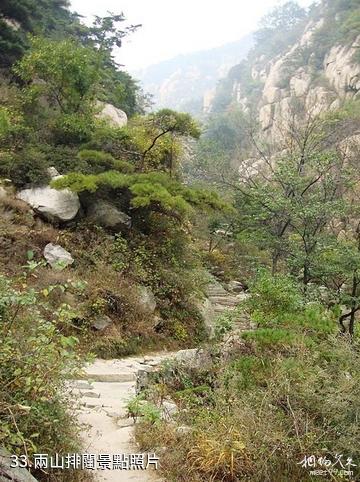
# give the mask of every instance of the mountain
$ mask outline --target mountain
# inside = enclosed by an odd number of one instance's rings
[[[287,2],[288,9],[275,12],[268,26],[255,34],[255,46],[246,59],[231,69],[227,77],[218,84],[216,93],[209,109],[214,114],[227,111],[236,106],[257,119],[263,132],[272,138],[281,136],[281,126],[288,122],[296,103],[303,105],[305,112],[320,112],[341,107],[345,102],[360,97],[360,9],[358,0],[324,0],[319,4],[315,4],[307,11],[294,7],[294,2]]]
[[[246,57],[253,44],[252,36],[248,35],[238,41],[226,44],[220,47],[179,56],[152,66],[138,72],[134,75],[142,82],[144,89],[153,95],[153,100],[156,108],[167,107],[179,110],[184,110],[196,114],[201,112],[207,105],[212,96],[218,80],[226,75],[231,67]]]

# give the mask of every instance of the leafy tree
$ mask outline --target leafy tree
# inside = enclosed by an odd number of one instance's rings
[[[64,389],[67,379],[76,376],[81,365],[80,357],[77,352],[78,338],[64,335],[64,327],[71,325],[71,311],[66,304],[54,311],[45,297],[54,286],[41,292],[29,287],[27,275],[20,280],[21,290],[1,273],[0,278],[0,387],[0,437],[2,444],[12,453],[24,453],[30,457],[36,452],[51,453],[76,450],[78,444],[76,431],[77,423],[69,423],[70,415],[66,410],[68,406]],[[34,268],[29,261],[26,269],[33,274]]]
[[[239,108],[231,108],[227,112],[212,115],[205,126],[199,141],[195,147],[195,151],[194,158],[189,161],[183,168],[189,177],[196,179],[213,183],[223,187],[222,182],[222,177],[233,178],[237,176],[235,164],[244,156],[249,148],[249,141],[247,133],[248,118]]]
[[[166,215],[173,217],[181,222],[192,212],[192,206],[196,207],[200,209],[229,209],[228,205],[220,199],[216,193],[201,189],[196,189],[190,188],[171,178],[167,173],[155,172],[135,174],[127,174],[114,171],[108,171],[97,175],[85,175],[78,173],[72,173],[57,180],[53,181],[52,185],[58,189],[68,188],[75,192],[97,192],[101,187],[109,188],[118,194],[127,193],[126,198],[130,193],[130,206],[135,209],[148,208],[156,212],[160,212]]]
[[[142,106],[140,104],[144,97],[136,81],[127,73],[119,69],[114,59],[113,53],[114,49],[121,47],[123,38],[137,30],[141,25],[132,25],[121,27],[126,19],[123,13],[118,15],[109,12],[109,15],[104,17],[96,16],[93,24],[89,28],[85,29],[81,37],[83,43],[97,51],[97,65],[100,77],[100,85],[99,98],[109,102],[122,109],[130,116],[136,113],[142,113]]]
[[[89,48],[83,46],[77,41],[70,39],[58,41],[34,36],[31,40],[31,46],[29,50],[13,69],[26,84],[23,90],[23,107],[25,120],[31,126],[36,136],[40,137],[41,142],[48,141],[58,144],[77,144],[89,140],[95,126],[95,104],[99,81],[99,77],[96,65],[96,53]]]
[[[334,130],[334,125],[319,117],[308,115],[306,119],[300,123],[299,119],[288,122],[288,129],[283,133],[285,154],[272,157],[253,138],[263,167],[250,175],[244,172],[244,176],[237,188],[239,195],[239,208],[243,214],[244,226],[248,226],[249,232],[258,237],[261,245],[271,250],[273,274],[277,271],[280,258],[285,257],[294,273],[302,272],[302,278],[305,285],[319,276],[317,258],[319,250],[323,249],[329,235],[326,228],[334,217],[341,216],[344,210],[344,204],[342,200],[342,191],[350,173],[342,169],[342,161],[336,153],[325,147],[326,141]]]
[[[20,61],[14,70],[23,80],[29,84],[29,89],[35,90],[38,95],[46,96],[50,103],[65,114],[71,114],[86,110],[88,103],[94,99],[96,92],[95,88],[98,81],[98,73],[95,67],[95,55],[91,49],[83,47],[75,41],[68,39],[61,41],[51,40],[34,36],[31,40],[31,49]]]
[[[196,123],[189,114],[183,113],[179,113],[169,109],[163,109],[148,117],[148,132],[151,136],[149,144],[143,151],[141,154],[140,163],[140,170],[144,170],[146,167],[146,163],[148,158],[159,141],[166,136],[170,140],[172,146],[174,138],[179,137],[188,137],[196,139],[200,137],[200,130]],[[170,150],[168,160],[163,161],[164,167],[168,169],[171,176],[175,168],[173,152]]]
[[[285,48],[294,41],[299,33],[299,29],[297,28],[306,18],[306,13],[305,9],[301,8],[296,2],[291,0],[281,6],[275,7],[270,13],[263,17],[260,25],[260,29],[255,33],[255,38],[257,46],[262,50],[266,50],[269,54],[275,54],[280,53],[283,48]]]

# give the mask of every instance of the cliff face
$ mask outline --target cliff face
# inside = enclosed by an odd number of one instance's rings
[[[244,112],[253,112],[263,131],[271,138],[278,138],[281,125],[287,122],[293,111],[294,102],[300,101],[307,111],[315,114],[325,110],[338,108],[345,100],[360,97],[360,29],[350,35],[341,34],[344,17],[338,14],[337,22],[329,22],[330,11],[327,4],[323,4],[313,17],[307,21],[296,42],[289,46],[282,53],[271,58],[262,55],[251,58],[234,68],[222,85],[222,93],[219,89],[209,110],[216,111],[219,98],[227,88],[228,99],[225,109],[238,104]],[[340,33],[330,30],[340,28]],[[248,76],[243,75],[244,69],[248,72]],[[326,32],[326,42],[323,40]],[[329,42],[332,36],[334,42]]]

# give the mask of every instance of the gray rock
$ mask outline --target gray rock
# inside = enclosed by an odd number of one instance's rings
[[[112,324],[112,322],[111,318],[105,315],[100,315],[93,321],[91,326],[95,329],[99,331],[103,331],[106,328]]]
[[[195,349],[190,349],[182,350],[178,351],[175,356],[175,360],[181,362],[185,363],[192,362],[197,356],[198,349],[194,348]]]
[[[178,351],[174,357],[175,361],[179,362],[179,363],[184,365],[188,368],[195,369],[199,369],[212,364],[212,359],[210,353],[206,350],[202,349],[198,349],[194,348],[196,349],[192,349],[182,350]]]
[[[109,124],[109,125],[113,127],[118,128],[124,127],[127,123],[127,116],[125,112],[117,108],[111,104],[98,102],[98,105],[101,109],[100,113],[96,116],[100,119],[106,120]]]
[[[48,174],[51,179],[55,179],[59,177],[61,177],[60,174],[55,167],[52,166],[48,168],[47,171]]]
[[[77,194],[74,193],[67,189],[61,190],[52,189],[49,185],[44,187],[30,188],[19,191],[16,197],[22,200],[31,206],[34,210],[37,213],[50,222],[68,222],[75,218],[80,208],[80,202]]]
[[[122,228],[129,228],[131,225],[131,217],[121,211],[112,204],[102,200],[100,200],[89,206],[87,214],[92,221],[102,227],[111,229],[118,230]]]
[[[134,425],[134,420],[131,418],[120,418],[117,422],[117,426],[120,428],[125,428],[130,427]]]
[[[62,269],[72,264],[74,261],[70,253],[60,246],[50,243],[45,246],[44,253],[43,253],[45,258],[52,268]]]
[[[136,389],[135,387],[136,394],[140,394],[143,391],[148,388],[151,382],[153,373],[153,370],[149,368],[145,369],[141,369],[137,371],[136,376]]]
[[[179,410],[177,406],[174,402],[166,400],[164,400],[160,408],[161,408],[161,419],[167,421],[172,421],[174,417],[178,412]]]
[[[62,269],[72,264],[74,261],[70,253],[60,246],[50,243],[45,246],[43,254],[46,261],[50,264],[52,268]]]
[[[11,463],[12,463],[11,454],[4,449],[0,447],[0,482],[38,482],[30,473],[26,468],[22,468],[18,467],[14,468],[10,467]]]
[[[92,390],[95,388],[90,383],[81,381],[76,381],[71,384],[72,388],[83,390]]]
[[[100,398],[100,393],[93,391],[89,391],[85,392],[81,391],[81,396],[89,398]]]
[[[192,430],[192,428],[188,426],[177,426],[175,432],[180,435],[185,435],[191,432]]]
[[[195,304],[203,320],[209,338],[213,338],[215,331],[215,322],[218,315],[215,310],[212,302],[207,298],[204,300],[196,300]]]
[[[143,311],[147,313],[152,313],[155,311],[156,307],[156,300],[154,295],[152,291],[148,287],[144,286],[138,286],[138,302],[139,306],[142,310]]]

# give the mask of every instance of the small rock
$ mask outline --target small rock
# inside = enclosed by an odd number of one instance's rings
[[[175,356],[175,359],[180,362],[189,362],[193,361],[196,358],[197,352],[198,351],[195,347],[194,349],[190,349],[182,350],[178,351]]]
[[[94,398],[100,398],[100,393],[88,391],[86,392],[81,392],[81,394],[83,397]]]
[[[139,286],[138,289],[138,303],[140,308],[146,313],[152,313],[155,311],[156,307],[156,300],[154,295],[152,291],[148,287],[144,286]]]
[[[0,187],[0,199],[5,199],[7,196],[7,192],[1,185]]]
[[[180,363],[186,365],[187,368],[194,369],[198,369],[212,364],[212,360],[210,352],[206,350],[202,349],[198,349],[194,348],[196,349],[192,349],[182,350],[178,351],[174,357],[175,360]]]
[[[52,166],[48,168],[47,171],[48,174],[51,179],[57,179],[55,178],[60,177],[60,175],[56,168]]]
[[[79,381],[72,383],[72,388],[83,390],[93,390],[94,388],[90,383]]]
[[[89,402],[84,402],[83,405],[86,409],[87,408],[99,410],[99,408],[100,408],[98,404]]]
[[[122,418],[117,421],[117,426],[121,428],[125,428],[134,425],[134,421],[133,419],[129,417],[130,418]]]
[[[111,318],[105,315],[100,315],[92,322],[91,326],[95,329],[99,331],[101,331],[103,330],[112,324],[112,322]]]
[[[172,421],[173,418],[178,412],[179,411],[177,406],[174,402],[170,401],[164,400],[161,407],[161,419],[167,421]]]
[[[244,291],[244,287],[242,283],[238,281],[234,280],[233,280],[228,283],[228,289],[233,292],[238,293]]]
[[[175,432],[181,435],[184,435],[192,431],[192,428],[188,426],[177,426],[175,431],[177,431]]]
[[[64,249],[61,246],[50,243],[45,246],[44,252],[44,256],[47,261],[51,266],[53,268],[62,269],[72,264],[74,260],[69,252]]]
[[[107,416],[111,418],[117,418],[121,416],[121,414],[122,413],[111,410],[105,410],[107,409],[104,410]]]
[[[15,467],[11,467],[12,463],[11,453],[7,452],[4,448],[0,447],[0,482],[9,482],[13,481],[20,482],[38,482],[30,473],[26,468]]]
[[[149,368],[145,369],[141,369],[137,371],[136,376],[136,394],[139,394],[149,386],[151,379],[152,370]]]

